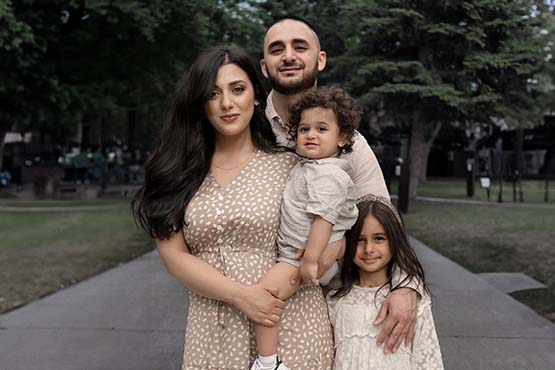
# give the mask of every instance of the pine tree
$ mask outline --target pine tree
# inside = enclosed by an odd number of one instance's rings
[[[530,99],[529,81],[541,66],[541,41],[537,34],[539,19],[530,16],[532,1],[514,1],[502,2],[491,0],[453,1],[401,0],[353,0],[343,4],[339,20],[347,51],[335,60],[332,74],[336,80],[342,80],[358,98],[367,118],[406,127],[410,132],[410,196],[415,197],[420,175],[425,172],[430,147],[441,126],[455,122],[465,124],[489,123],[492,118],[520,117],[532,108],[534,101]]]

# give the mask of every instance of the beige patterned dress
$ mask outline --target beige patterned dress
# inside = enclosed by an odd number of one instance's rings
[[[297,160],[291,153],[267,154],[259,150],[234,181],[222,188],[209,173],[187,209],[186,221],[189,226],[184,229],[184,235],[191,253],[209,263],[230,279],[245,284],[254,284],[272,267],[276,259],[276,238],[280,215],[280,204],[288,173]],[[244,370],[249,368],[255,356],[254,325],[238,309],[222,302],[206,298],[190,292],[184,355],[182,369],[189,370]],[[315,286],[302,289],[288,300],[286,310],[279,324],[279,355],[287,366],[294,370],[330,370],[333,356],[332,334],[325,301],[320,288]]]

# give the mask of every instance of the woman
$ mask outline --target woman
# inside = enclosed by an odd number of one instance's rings
[[[266,325],[274,325],[280,320],[280,356],[286,365],[294,369],[330,369],[333,353],[331,330],[321,289],[317,286],[306,287],[289,300],[284,313],[285,303],[275,297],[277,293],[264,290],[257,282],[275,263],[276,254],[275,245],[282,193],[288,173],[295,162],[294,155],[276,150],[275,138],[264,116],[266,97],[251,61],[242,49],[231,47],[215,47],[204,52],[191,67],[185,79],[179,84],[167,125],[163,129],[160,143],[145,167],[145,184],[132,202],[136,217],[156,241],[160,255],[168,270],[190,290],[183,369],[247,369],[254,359],[255,351],[253,326],[250,320]]]

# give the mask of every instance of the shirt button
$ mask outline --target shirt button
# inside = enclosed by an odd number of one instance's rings
[[[223,241],[221,238],[217,240],[218,245],[219,244],[223,243]]]
[[[216,215],[218,215],[218,216],[222,214],[222,211],[218,209],[216,211]]]
[[[224,228],[220,225],[218,225],[217,228],[218,231],[222,231],[223,229]]]

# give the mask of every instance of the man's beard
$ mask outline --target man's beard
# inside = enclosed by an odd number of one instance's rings
[[[268,72],[268,79],[269,79],[273,89],[282,94],[287,96],[296,94],[301,93],[311,88],[315,85],[317,79],[318,71],[318,64],[317,61],[313,68],[309,71],[305,68],[303,71],[307,73],[301,80],[295,82],[289,83],[281,83],[275,76]]]

